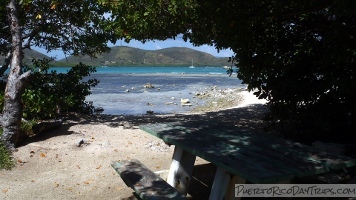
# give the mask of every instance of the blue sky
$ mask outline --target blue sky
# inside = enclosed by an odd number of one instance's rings
[[[164,41],[151,41],[147,42],[144,44],[139,41],[133,40],[129,43],[123,42],[125,41],[120,41],[115,44],[109,44],[107,45],[111,47],[114,46],[127,46],[148,50],[156,50],[171,47],[186,47],[205,52],[217,57],[229,57],[233,55],[233,52],[230,50],[221,50],[218,54],[218,51],[212,46],[205,45],[196,47],[194,46],[190,43],[183,40],[179,38],[174,39],[176,40],[170,39],[168,39]],[[46,50],[34,47],[33,48],[33,49],[40,52],[52,57],[56,57],[57,60],[61,59],[65,57],[62,51],[54,51],[47,53]]]

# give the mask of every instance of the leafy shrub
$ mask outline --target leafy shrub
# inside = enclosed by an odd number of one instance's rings
[[[83,77],[90,76],[90,73],[96,72],[95,68],[80,63],[73,67],[65,74],[54,71],[48,72],[48,67],[39,63],[39,70],[34,69],[25,92],[22,97],[24,108],[24,117],[27,119],[36,119],[53,118],[62,113],[75,112],[87,113],[90,114],[93,110],[93,106],[91,102],[86,102],[85,100],[86,96],[91,95],[90,88],[95,86],[100,82],[95,79],[88,79],[87,81],[83,81]]]
[[[88,76],[96,71],[95,67],[91,67],[80,63],[72,68],[66,73],[58,73],[53,70],[49,71],[48,62],[51,60],[45,59],[38,60],[34,59],[33,62],[33,66],[26,66],[24,70],[31,70],[32,72],[24,93],[22,97],[23,107],[23,117],[26,119],[45,119],[54,118],[61,114],[72,112],[77,112],[90,114],[93,112],[93,108],[92,102],[86,102],[85,97],[91,94],[90,89],[98,84],[100,82],[95,79],[88,79],[83,82],[83,78]],[[3,108],[4,89],[0,90],[0,112]],[[6,82],[2,80],[1,87],[4,88]]]

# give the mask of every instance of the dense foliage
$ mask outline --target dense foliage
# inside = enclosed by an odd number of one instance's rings
[[[76,1],[78,0],[63,0],[59,1],[53,0],[6,0],[0,2],[0,22],[2,26],[0,33],[0,54],[7,56],[0,68],[0,75],[3,75],[6,70],[10,67],[10,72],[7,78],[4,99],[3,111],[1,117],[1,124],[3,128],[3,133],[0,138],[7,147],[13,150],[17,144],[20,131],[21,118],[23,118],[22,101],[26,86],[26,82],[31,75],[30,71],[25,70],[23,64],[23,49],[30,48],[34,46],[43,48],[48,51],[61,49],[67,55],[88,55],[94,58],[96,54],[108,51],[107,41],[115,42],[118,37],[122,37],[115,34],[110,26],[105,14],[110,11],[102,1],[96,0]],[[32,91],[28,89],[24,97],[35,100],[44,99],[44,94],[49,91]],[[70,95],[69,99],[65,98],[58,98],[66,104],[74,103],[69,107],[63,107],[69,110],[73,107],[77,106],[83,99],[79,99],[75,102],[75,97],[62,89],[63,90],[55,92],[65,92]],[[51,112],[49,106],[54,100],[50,98],[49,102],[44,102],[46,108],[45,112]],[[39,105],[29,105],[35,107],[33,112],[38,112]],[[78,76],[77,72],[71,72],[74,79]],[[77,86],[81,92],[84,86],[78,84]],[[59,81],[52,78],[54,82]],[[66,81],[70,81],[63,77]]]
[[[151,40],[155,39],[164,40],[168,38],[174,38],[179,34],[188,32],[190,27],[190,23],[194,22],[194,14],[196,6],[197,6],[196,1],[192,0],[143,0],[139,1],[129,0],[101,0],[106,2],[110,8],[111,17],[112,21],[111,26],[117,36],[123,37],[126,41],[130,41],[131,39],[135,39],[143,41]]]
[[[23,96],[24,108],[24,118],[37,118],[41,119],[46,118],[51,118],[62,113],[75,112],[88,113],[92,113],[93,107],[91,102],[86,102],[85,99],[90,93],[90,88],[96,86],[99,82],[95,79],[89,79],[85,81],[81,80],[97,70],[94,68],[80,63],[69,70],[66,74],[58,73],[55,71],[48,72],[48,70],[45,70],[34,72],[30,79],[28,87],[27,87]]]
[[[94,87],[100,82],[95,79],[85,78],[91,75],[90,73],[96,72],[95,68],[80,63],[72,68],[66,73],[58,73],[52,70],[50,72],[48,65],[49,59],[38,60],[34,59],[34,65],[26,68],[31,70],[32,74],[28,82],[28,85],[22,97],[23,107],[23,117],[28,120],[37,119],[45,119],[58,117],[62,114],[73,112],[87,113],[89,114],[93,112],[93,106],[91,102],[84,101],[87,95],[91,94],[91,87]],[[0,92],[0,102],[2,102],[3,92]]]
[[[28,48],[33,46],[42,47],[49,51],[60,48],[66,55],[79,55],[79,54],[95,56],[96,53],[104,52],[109,50],[106,44],[108,40],[113,40],[114,35],[106,26],[107,21],[103,15],[108,11],[104,6],[100,6],[96,0],[77,1],[69,0],[54,1],[50,0],[33,0],[29,1],[20,1],[19,6],[19,16],[23,31],[22,39],[24,48]],[[9,30],[6,6],[9,1],[1,1],[0,16],[3,27],[0,31],[1,35],[0,46],[0,51],[4,56],[10,49],[11,36]]]
[[[316,136],[331,134],[338,135],[355,133],[356,111],[355,101],[356,97],[356,73],[355,69],[356,43],[355,37],[356,27],[356,1],[349,1],[299,1],[199,1],[198,19],[207,19],[195,24],[192,28],[191,40],[197,44],[213,43],[219,48],[231,48],[236,54],[238,70],[238,77],[244,81],[250,90],[255,91],[257,96],[268,99],[271,119],[280,120],[289,126],[294,132],[309,134]],[[207,18],[202,17],[211,15]]]

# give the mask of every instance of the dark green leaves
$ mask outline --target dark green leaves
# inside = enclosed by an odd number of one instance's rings
[[[81,63],[75,66],[65,74],[58,73],[54,71],[48,71],[48,63],[44,60],[36,60],[37,66],[41,66],[41,68],[38,67],[34,68],[27,88],[22,97],[24,105],[24,117],[27,119],[35,119],[54,118],[66,113],[71,112],[91,113],[93,108],[91,103],[85,101],[86,96],[91,95],[90,88],[94,87],[100,82],[95,79],[90,79],[84,80],[82,79],[91,75],[89,74],[96,72],[94,67],[87,66]],[[45,70],[38,70],[43,69]]]
[[[128,41],[132,39],[135,39],[143,41],[157,39],[162,40],[175,37],[179,34],[188,32],[190,27],[190,22],[194,13],[196,5],[195,1],[175,0],[168,1],[166,0],[160,0],[152,1],[148,0],[134,1],[130,1],[118,0],[117,3],[112,5],[112,17],[114,18],[113,27],[118,35],[124,38]]]
[[[303,2],[291,0],[285,1],[208,1],[196,0],[197,5],[190,21],[190,32],[183,35],[195,44],[213,44],[217,49],[230,48],[237,54],[235,56],[238,60],[238,77],[260,98],[265,98],[269,100],[269,106],[275,119],[304,124],[306,129],[312,129],[324,132],[351,132],[355,130],[356,110],[354,103],[356,99],[356,93],[351,91],[356,91],[355,82],[356,73],[354,69],[355,64],[355,39],[354,34],[356,30],[356,2],[349,0],[340,2],[334,1],[307,1]],[[226,72],[231,75],[233,69],[229,68]]]

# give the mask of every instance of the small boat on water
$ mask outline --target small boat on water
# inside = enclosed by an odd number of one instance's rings
[[[194,65],[193,60],[192,58],[192,62],[191,66],[188,67],[190,68],[195,68]]]

